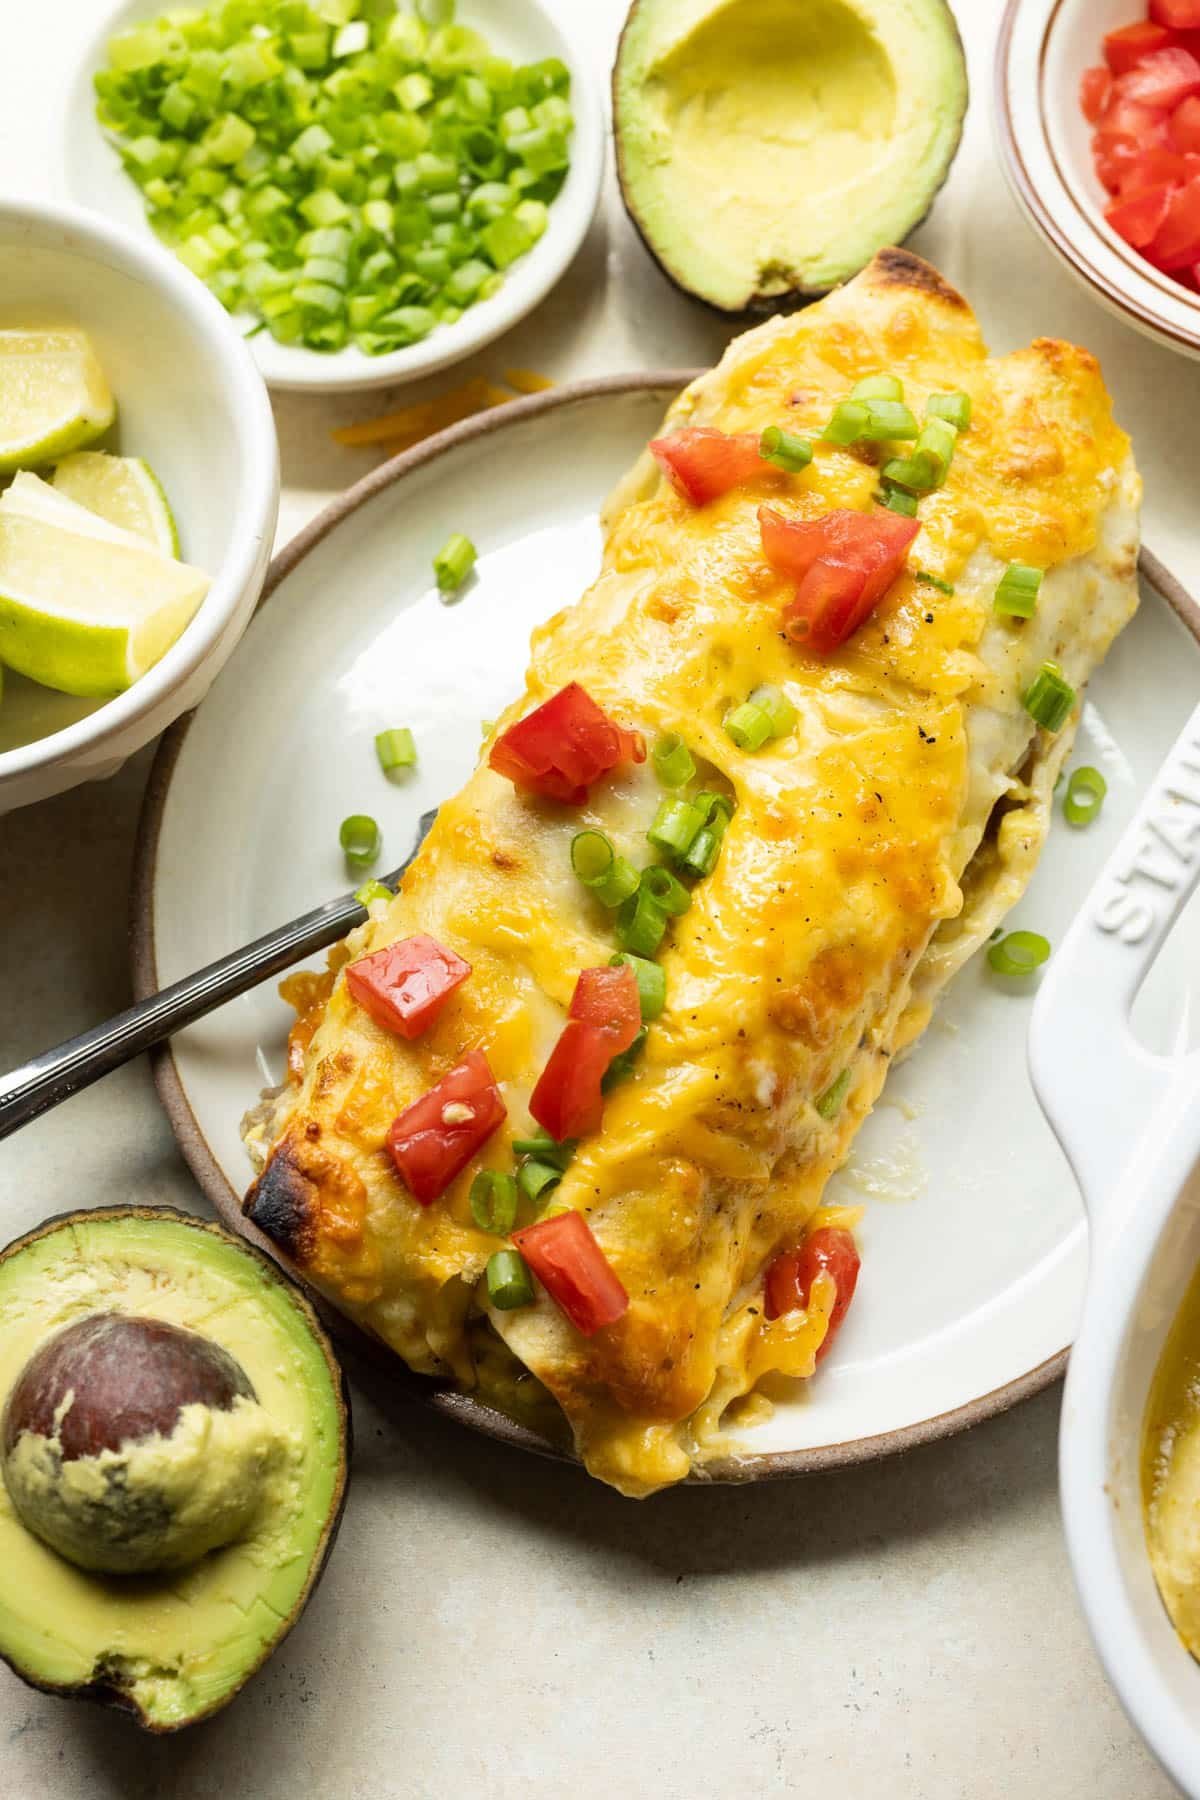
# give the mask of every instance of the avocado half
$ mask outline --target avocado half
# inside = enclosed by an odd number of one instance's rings
[[[623,29],[613,73],[614,128],[619,182],[627,210],[652,255],[679,288],[728,313],[770,309],[826,293],[858,272],[880,248],[902,242],[924,218],[949,171],[961,137],[969,87],[961,40],[947,0],[634,0]]]
[[[152,1732],[170,1732],[213,1713],[229,1701],[292,1629],[320,1577],[340,1523],[347,1481],[350,1428],[344,1377],[310,1304],[267,1258],[218,1227],[173,1210],[129,1207],[77,1212],[52,1220],[0,1251],[0,1404],[4,1409],[4,1481],[0,1483],[0,1656],[31,1686],[118,1707]],[[35,1462],[47,1486],[65,1470],[90,1472],[92,1487],[83,1491],[97,1527],[109,1527],[127,1486],[139,1503],[122,1522],[124,1552],[152,1529],[176,1544],[176,1561],[155,1573],[100,1573],[50,1548],[28,1492],[11,1479],[10,1453],[46,1446],[42,1431],[52,1432],[50,1474]],[[202,1530],[192,1559],[179,1548],[179,1522],[163,1515],[177,1504],[186,1530],[210,1492],[221,1507],[221,1458],[230,1457],[237,1506],[251,1474],[261,1474],[261,1494],[230,1540],[205,1550]],[[91,1392],[58,1399],[50,1389],[71,1356]],[[180,1420],[189,1426],[190,1486],[180,1486],[172,1457],[184,1437]],[[111,1447],[123,1434],[141,1435],[119,1455]],[[121,1415],[107,1439],[105,1416]],[[197,1468],[207,1489],[196,1499]]]

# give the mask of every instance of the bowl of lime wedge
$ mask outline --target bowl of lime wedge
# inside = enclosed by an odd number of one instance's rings
[[[0,813],[106,775],[202,697],[248,623],[269,560],[278,504],[278,454],[271,409],[261,377],[228,316],[204,286],[168,253],[117,226],[73,209],[0,201],[0,598]]]

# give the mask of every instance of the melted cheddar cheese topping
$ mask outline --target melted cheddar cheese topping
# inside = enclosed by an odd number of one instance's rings
[[[779,615],[792,590],[763,560],[756,510],[765,500],[800,518],[871,505],[879,470],[866,454],[818,443],[813,464],[798,476],[773,469],[703,508],[679,498],[646,454],[608,504],[603,572],[586,595],[535,632],[527,690],[496,725],[497,733],[574,679],[621,725],[685,735],[704,780],[737,800],[718,863],[672,928],[662,954],[668,999],[631,1077],[607,1096],[602,1130],[581,1142],[554,1199],[582,1211],[631,1298],[625,1318],[585,1340],[542,1291],[530,1307],[489,1315],[482,1272],[498,1241],[474,1227],[467,1192],[478,1167],[512,1167],[511,1138],[529,1135],[528,1096],[561,1029],[578,973],[613,954],[612,918],[573,878],[568,848],[575,832],[595,825],[637,866],[652,860],[644,835],[662,794],[650,764],[620,769],[574,808],[525,795],[482,765],[440,815],[394,902],[335,954],[330,978],[302,980],[291,1080],[257,1128],[267,1160],[246,1208],[314,1283],[410,1364],[507,1405],[526,1370],[554,1397],[590,1470],[629,1493],[646,1494],[727,1449],[721,1417],[765,1376],[810,1377],[833,1299],[827,1279],[815,1283],[808,1310],[767,1322],[761,1304],[763,1269],[801,1237],[896,1055],[921,1032],[939,988],[1022,892],[1047,826],[1050,793],[1073,728],[1049,739],[1024,711],[1020,696],[1048,657],[1080,688],[1136,605],[1138,479],[1092,357],[1047,339],[993,361],[964,302],[915,256],[886,251],[851,285],[803,312],[753,329],[674,403],[666,423],[756,432],[773,423],[816,439],[834,404],[865,373],[895,372],[919,418],[930,393],[965,388],[974,408],[944,488],[924,500],[907,570],[840,653],[818,659],[783,638]],[[509,1117],[442,1199],[425,1209],[410,1198],[384,1149],[390,1121],[473,1048],[486,1052]],[[408,1044],[374,1025],[337,977],[341,963],[419,929],[465,957],[474,969],[423,1039]],[[723,729],[723,715],[762,682],[782,688],[798,714],[794,732],[754,754],[738,750]],[[1036,617],[1020,625],[994,614],[991,596],[1011,559],[1046,569]],[[813,1102],[847,1068],[849,1097],[831,1121]],[[920,569],[954,586],[953,596],[915,578]]]

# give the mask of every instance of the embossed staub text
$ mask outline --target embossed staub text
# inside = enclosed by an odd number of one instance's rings
[[[1154,929],[1162,907],[1178,893],[1200,857],[1200,724],[1194,723],[1173,756],[1142,822],[1134,852],[1126,867],[1113,872],[1097,899],[1093,918],[1100,929],[1129,944],[1139,944]]]

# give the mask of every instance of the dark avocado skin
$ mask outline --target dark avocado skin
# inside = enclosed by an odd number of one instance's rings
[[[56,1215],[0,1250],[0,1264],[56,1231],[104,1220],[166,1221],[211,1234],[256,1260],[266,1274],[289,1293],[321,1349],[331,1376],[339,1424],[337,1501],[331,1510],[307,1582],[290,1615],[260,1656],[209,1706],[183,1720],[165,1724],[148,1717],[124,1688],[101,1677],[85,1684],[63,1684],[44,1681],[1,1651],[0,1658],[30,1688],[61,1697],[85,1700],[119,1712],[153,1735],[171,1735],[224,1709],[281,1644],[301,1616],[327,1565],[344,1513],[353,1440],[348,1384],[325,1332],[308,1299],[267,1255],[221,1227],[172,1207],[130,1206],[71,1211]]]
[[[626,170],[617,79],[624,53],[626,37],[643,4],[658,4],[660,0],[633,0],[621,31],[610,81],[613,116],[613,134],[618,185],[626,212],[645,248],[664,275],[678,291],[724,317],[736,318],[793,311],[833,290],[832,286],[808,288],[799,282],[785,293],[768,295],[751,292],[742,309],[727,308],[692,289],[663,262],[656,247],[643,228],[636,207],[631,199]],[[940,179],[930,190],[926,209],[914,223],[904,241],[925,222],[948,177],[960,145],[969,96],[964,89],[963,105],[958,117],[955,138]],[[948,28],[963,55],[963,44],[956,18],[949,4],[944,6]],[[848,281],[872,260],[872,251],[857,267],[845,271],[841,281]]]

